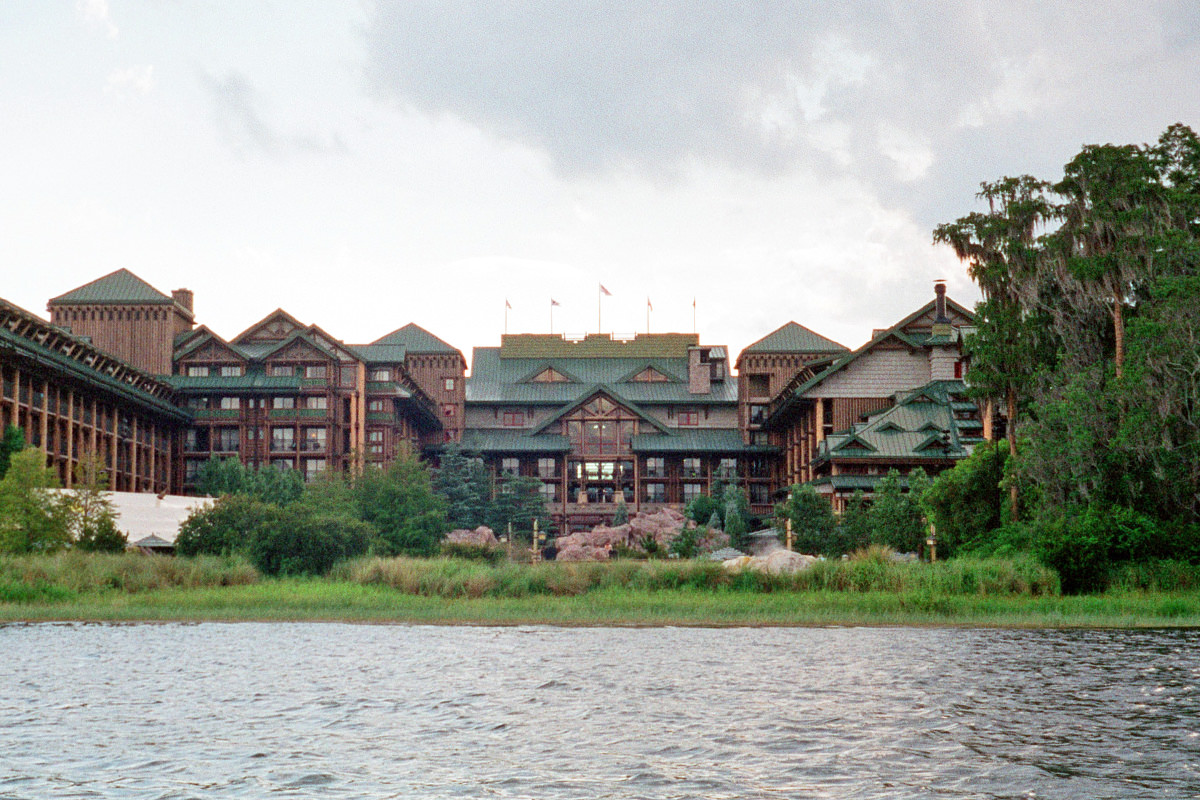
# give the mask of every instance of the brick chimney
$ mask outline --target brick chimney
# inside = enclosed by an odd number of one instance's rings
[[[171,291],[173,301],[190,313],[194,313],[193,304],[194,296],[192,291],[186,288],[182,288]]]
[[[934,323],[948,323],[949,319],[946,314],[946,287],[944,279],[935,281],[936,309]]]

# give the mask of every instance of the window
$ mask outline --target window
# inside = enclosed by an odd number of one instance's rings
[[[444,379],[444,388],[446,392],[453,392],[455,389],[456,379],[451,377]]]
[[[756,506],[767,505],[770,503],[769,494],[769,487],[765,484],[751,484],[749,488],[749,504]]]
[[[827,437],[831,436],[834,430],[833,411],[833,399],[821,399],[823,416],[823,436]]]
[[[384,442],[384,432],[381,430],[370,430],[367,435],[368,442],[379,443]]]
[[[752,397],[769,397],[770,374],[753,374],[748,376],[748,395]]]
[[[185,434],[185,450],[193,452],[205,452],[209,450],[209,430],[206,428],[188,428]]]
[[[650,503],[664,503],[666,499],[665,485],[661,483],[649,483],[644,484],[645,490],[645,502]]]
[[[325,365],[309,365],[304,367],[304,377],[310,379],[325,379],[327,374],[327,370]]]
[[[235,427],[225,427],[214,430],[214,450],[217,452],[236,452],[239,448],[239,429]]]
[[[277,397],[272,398],[272,409],[294,409],[296,397],[287,396],[281,397],[277,396]]]
[[[726,479],[730,479],[736,476],[737,464],[736,458],[721,458],[717,468],[717,476]]]
[[[683,500],[685,504],[698,498],[702,495],[703,485],[699,483],[685,483],[683,486]]]
[[[965,372],[965,365],[964,361],[960,359],[955,361],[954,368],[954,378],[958,380],[963,379]]]
[[[189,459],[184,462],[184,482],[191,483],[195,482],[202,467],[205,462],[201,460],[193,459]]]
[[[295,451],[295,430],[289,426],[285,428],[272,428],[271,433],[271,451]]]
[[[683,459],[683,477],[687,478],[698,477],[702,476],[701,459],[697,457],[688,457]]]
[[[294,376],[295,373],[293,365],[271,365],[269,368],[269,375],[280,377],[289,377]]]
[[[240,408],[240,398],[236,397],[220,397],[220,409],[235,410]]]
[[[768,405],[751,405],[749,408],[749,423],[752,425],[765,425],[768,414]]]
[[[220,375],[223,377],[238,377],[244,375],[244,367],[240,365],[225,365],[220,367]]]
[[[258,426],[252,426],[247,428],[246,429],[246,437],[248,441],[253,442],[260,441],[262,438],[262,428]]]
[[[391,377],[390,369],[376,369],[371,372],[370,377],[370,381],[383,382],[390,381]]]
[[[645,477],[662,478],[666,476],[665,467],[665,459],[661,457],[651,457],[645,459]]]
[[[538,476],[542,478],[553,478],[557,477],[557,465],[558,461],[554,458],[540,457],[537,462]]]
[[[294,468],[293,460],[289,459],[275,458],[270,461],[271,467],[283,471],[290,470]]]
[[[519,459],[517,458],[508,457],[501,460],[501,472],[513,475],[519,474]]]
[[[539,492],[544,501],[548,504],[552,504],[560,502],[561,495],[559,483],[542,483],[539,488]]]
[[[385,411],[385,401],[381,399],[368,400],[367,409],[371,412],[381,412]]]
[[[504,427],[523,427],[525,422],[524,411],[516,410],[518,411],[504,411],[502,416],[503,420]]]
[[[677,414],[677,422],[678,426],[688,427],[697,426],[699,423],[699,413],[694,409],[681,409]]]
[[[443,417],[449,418],[453,418],[455,415],[455,405],[452,403],[447,403],[442,405],[442,411]]]
[[[192,396],[187,398],[186,405],[187,408],[193,410],[201,410],[209,408],[209,398],[204,396]]]
[[[186,366],[186,375],[190,377],[207,377],[209,374],[209,366]]]
[[[326,410],[328,407],[326,396],[311,396],[304,398],[304,407],[308,409],[319,410]]]
[[[304,476],[306,481],[311,481],[320,473],[326,469],[326,460],[323,458],[309,458],[303,460],[304,468]]]
[[[309,452],[318,451],[324,451],[326,442],[326,429],[323,427],[307,427],[302,430],[302,449]]]

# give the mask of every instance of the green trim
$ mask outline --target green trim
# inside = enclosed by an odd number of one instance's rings
[[[206,408],[208,409],[193,409],[194,416],[198,419],[224,419],[239,418],[241,414],[241,409],[236,409]]]
[[[273,408],[268,410],[268,416],[275,419],[282,418],[294,418],[297,414],[298,409],[292,408]]]
[[[329,415],[329,409],[317,409],[301,408],[296,410],[296,416],[303,418],[327,418]]]
[[[374,422],[390,422],[396,420],[395,415],[387,412],[367,412],[365,416],[367,421]]]

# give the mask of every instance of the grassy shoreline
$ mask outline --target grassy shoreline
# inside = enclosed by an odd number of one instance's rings
[[[1032,562],[993,560],[932,565],[829,561],[793,577],[727,573],[717,565],[690,562],[619,562],[611,564],[490,565],[451,559],[365,559],[340,566],[327,578],[264,578],[240,559],[179,559],[63,554],[55,556],[0,559],[0,623],[68,621],[93,622],[303,621],[467,625],[648,626],[961,626],[1039,628],[1094,627],[1200,627],[1200,593],[1189,573],[1164,586],[1113,590],[1099,595],[1061,596],[1055,576]]]

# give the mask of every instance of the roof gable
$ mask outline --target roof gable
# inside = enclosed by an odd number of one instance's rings
[[[211,334],[206,337],[193,340],[187,348],[176,353],[175,357],[177,361],[182,359],[209,360],[233,360],[243,364],[247,359],[244,354],[239,352],[215,335]]]
[[[236,344],[244,344],[285,340],[289,335],[308,327],[281,308],[274,311],[239,334],[230,341]]]
[[[610,404],[615,408],[625,411],[662,432],[669,432],[668,428],[660,422],[644,413],[637,405],[624,398],[610,386],[603,384],[596,384],[580,394],[577,399],[569,403],[535,429],[532,433],[542,433],[550,426],[579,409],[598,400],[602,400]]]
[[[375,345],[403,345],[409,353],[420,354],[459,354],[459,350],[421,327],[414,323],[410,323],[372,342]]]
[[[789,322],[744,349],[742,353],[819,353],[848,352],[848,348],[793,321]]]
[[[49,300],[48,306],[66,304],[173,304],[174,300],[128,270],[122,268]]]

